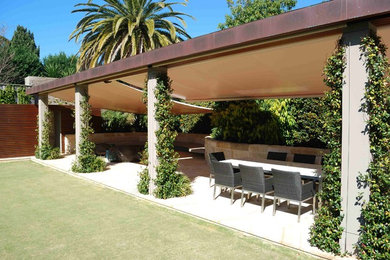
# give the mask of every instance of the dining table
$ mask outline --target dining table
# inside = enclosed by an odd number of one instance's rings
[[[322,187],[322,173],[321,169],[316,168],[291,166],[276,164],[250,161],[235,159],[227,159],[220,162],[232,163],[233,168],[239,169],[239,165],[242,165],[255,167],[259,167],[263,168],[264,173],[272,175],[272,169],[280,170],[282,171],[299,172],[303,180],[310,180],[316,182],[318,182],[320,191]]]

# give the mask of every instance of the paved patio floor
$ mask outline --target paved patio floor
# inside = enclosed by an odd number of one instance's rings
[[[78,176],[116,189],[172,208],[237,230],[241,231],[278,243],[314,254],[314,255],[331,258],[332,256],[317,249],[310,246],[308,241],[309,235],[309,228],[314,221],[314,217],[311,212],[312,208],[310,204],[304,204],[300,223],[297,222],[297,206],[291,203],[290,208],[287,208],[287,203],[282,201],[281,205],[277,208],[276,215],[272,217],[272,196],[268,197],[264,213],[261,213],[261,209],[260,202],[254,197],[242,207],[240,205],[240,190],[235,193],[235,203],[230,206],[230,197],[227,192],[223,193],[215,200],[212,199],[213,188],[209,187],[208,168],[204,159],[200,156],[192,156],[189,154],[181,154],[179,170],[189,176],[192,181],[193,194],[186,197],[163,200],[157,199],[152,196],[140,194],[137,190],[138,174],[144,166],[134,163],[118,163],[109,165],[107,170],[103,172],[86,174],[76,174]],[[70,173],[70,165],[75,156],[71,155],[57,160],[44,161],[33,159],[35,161],[65,172]]]

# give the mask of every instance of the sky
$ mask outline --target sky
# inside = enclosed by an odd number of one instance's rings
[[[6,37],[10,39],[18,24],[28,28],[35,35],[35,40],[41,51],[41,58],[45,57],[50,54],[55,54],[63,51],[68,54],[76,54],[79,48],[79,44],[69,40],[69,36],[75,28],[78,21],[83,17],[83,13],[71,13],[75,4],[88,2],[86,0],[6,0],[0,0],[1,11],[0,14],[0,26],[6,27]],[[225,15],[230,13],[225,0],[189,0],[188,5],[177,10],[191,15],[197,19],[194,20],[187,18],[187,32],[193,37],[195,37],[213,32],[218,30],[218,24],[224,22]],[[296,8],[300,8],[322,2],[322,0],[298,0]],[[94,0],[98,4],[102,0]]]

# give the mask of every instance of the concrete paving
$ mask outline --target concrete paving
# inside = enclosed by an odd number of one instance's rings
[[[202,156],[198,156],[185,153],[181,153],[181,159],[179,159],[179,170],[188,175],[192,182],[193,194],[186,197],[169,199],[165,200],[157,199],[152,196],[140,194],[137,190],[138,174],[145,166],[135,163],[120,163],[110,164],[107,170],[103,172],[84,174],[76,174],[78,176],[104,185],[169,207],[243,232],[284,245],[308,252],[315,255],[328,258],[333,258],[332,255],[323,252],[309,245],[309,229],[314,221],[314,217],[311,212],[312,208],[311,204],[304,204],[301,217],[300,223],[297,222],[297,206],[292,203],[288,209],[286,202],[282,201],[281,205],[277,208],[276,215],[272,217],[272,196],[268,196],[264,213],[261,213],[261,208],[260,203],[254,196],[241,208],[240,201],[241,192],[236,190],[234,204],[230,206],[230,196],[227,192],[221,193],[217,199],[213,201],[213,188],[209,186],[208,169],[207,164]],[[74,159],[74,154],[57,160],[42,161],[35,159],[32,160],[70,174],[71,163]]]

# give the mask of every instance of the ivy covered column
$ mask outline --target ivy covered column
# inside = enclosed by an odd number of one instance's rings
[[[40,151],[42,148],[43,139],[44,129],[44,122],[48,113],[48,94],[39,94],[38,97],[38,144]]]
[[[159,124],[156,118],[156,102],[158,102],[156,96],[156,89],[159,77],[164,76],[168,73],[165,68],[149,68],[148,72],[147,89],[147,108],[148,130],[148,168],[150,180],[149,187],[149,194],[153,194],[156,187],[155,182],[157,175],[156,169],[158,165],[157,150],[156,148],[157,144],[157,138],[156,133],[159,128]]]
[[[77,158],[80,154],[80,144],[82,137],[82,132],[81,134],[82,127],[85,122],[82,122],[82,112],[83,114],[82,103],[83,101],[88,100],[88,86],[86,85],[76,85],[75,88],[75,140],[76,156]]]
[[[360,49],[362,38],[369,35],[374,29],[370,23],[364,22],[365,23],[349,24],[343,35],[342,40],[346,48],[346,67],[344,73],[344,82],[342,92],[342,146],[341,183],[342,213],[344,217],[342,222],[343,232],[340,244],[342,252],[354,252],[359,236],[360,223],[362,215],[362,203],[368,200],[369,194],[369,189],[359,181],[359,176],[366,173],[369,166],[371,155],[370,156],[369,136],[367,129],[367,125],[368,115],[362,111],[362,104],[364,103],[365,91],[365,86],[368,79],[368,75],[365,65],[365,60]]]

